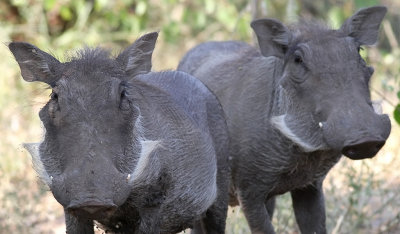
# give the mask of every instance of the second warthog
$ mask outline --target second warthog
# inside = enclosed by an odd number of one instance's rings
[[[296,219],[302,233],[325,233],[325,209],[322,183],[327,173],[340,158],[342,154],[352,159],[372,158],[385,143],[391,128],[388,116],[375,113],[370,96],[369,81],[374,69],[367,65],[359,54],[360,46],[374,44],[377,40],[380,24],[386,12],[386,7],[371,7],[357,12],[342,25],[340,29],[334,30],[312,23],[305,23],[289,28],[275,19],[262,19],[254,21],[251,25],[257,36],[261,53],[256,49],[243,42],[211,42],[202,44],[193,49],[183,58],[178,69],[190,73],[204,82],[218,97],[226,114],[230,137],[232,162],[232,196],[231,204],[241,204],[252,233],[274,233],[271,223],[274,196],[291,191]]]

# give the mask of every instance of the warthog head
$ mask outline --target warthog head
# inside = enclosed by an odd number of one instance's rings
[[[112,214],[117,208],[125,202],[131,192],[132,186],[136,172],[144,169],[138,167],[140,155],[148,153],[147,146],[153,147],[154,145],[144,142],[141,136],[140,112],[132,97],[134,90],[129,81],[138,74],[148,73],[151,68],[151,56],[154,48],[158,33],[149,33],[140,38],[116,58],[110,58],[109,53],[101,49],[84,49],[68,62],[62,63],[49,54],[28,43],[16,42],[10,43],[9,47],[19,64],[23,78],[28,82],[37,81],[46,83],[51,87],[52,91],[50,100],[41,110],[39,114],[46,131],[44,140],[35,151],[35,145],[28,145],[41,178],[50,188],[58,202],[62,204],[67,211],[75,215],[95,219],[101,219]]]
[[[282,58],[284,64],[279,84],[280,94],[280,114],[272,118],[272,124],[285,135],[297,144],[306,152],[328,149],[340,151],[346,156],[352,159],[360,159],[373,157],[385,143],[391,128],[390,121],[387,115],[383,115],[375,111],[370,97],[369,82],[374,71],[373,67],[368,66],[359,53],[362,45],[372,45],[377,41],[379,26],[386,12],[386,7],[371,7],[359,11],[350,18],[337,30],[328,29],[320,25],[307,23],[300,24],[290,29],[278,21],[271,19],[264,19],[253,21],[252,26],[257,36],[261,51],[264,56],[276,56]]]

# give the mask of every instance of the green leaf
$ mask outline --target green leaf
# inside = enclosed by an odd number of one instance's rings
[[[168,24],[164,25],[163,30],[163,34],[167,42],[172,43],[176,42],[179,36],[180,31],[179,24],[176,22],[173,21]]]
[[[107,0],[96,0],[94,3],[94,9],[95,11],[99,11],[107,8]]]
[[[56,2],[56,0],[45,0],[44,3],[44,9],[47,10],[51,10],[54,6]]]
[[[146,2],[142,1],[141,1],[137,3],[136,10],[136,14],[140,16],[144,15],[146,13],[147,7]]]
[[[249,15],[244,15],[242,18],[238,19],[237,26],[237,35],[239,40],[244,40],[246,41],[250,39],[251,37],[251,32],[249,23],[251,20],[251,16]]]
[[[200,12],[199,11],[196,15],[196,26],[199,28],[201,28],[205,26],[206,22],[207,19],[205,14]]]
[[[379,1],[377,0],[355,0],[356,9],[357,8],[361,8],[370,6],[379,5]]]
[[[71,20],[73,15],[70,8],[66,6],[62,6],[60,12],[61,18],[66,21],[70,21]]]
[[[342,9],[341,11],[341,8],[337,7],[333,7],[329,10],[328,15],[328,19],[329,19],[331,24],[333,27],[334,28],[339,28],[344,20],[345,17]]]
[[[395,121],[399,124],[400,124],[400,104],[397,104],[397,105],[394,110],[394,113],[393,113]]]
[[[216,2],[213,0],[205,0],[205,12],[208,14],[212,14],[215,10],[216,6]]]
[[[397,94],[398,99],[400,99],[400,91],[398,91]]]

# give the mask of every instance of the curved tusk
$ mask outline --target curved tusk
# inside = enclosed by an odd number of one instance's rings
[[[126,179],[128,182],[131,176],[131,174],[128,174],[127,178]]]
[[[321,122],[318,123],[318,124],[321,129],[323,127],[323,123]]]
[[[383,114],[382,105],[382,101],[372,101],[372,106],[375,113],[380,115]]]

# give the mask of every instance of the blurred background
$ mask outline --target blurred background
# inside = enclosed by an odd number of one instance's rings
[[[62,208],[38,179],[32,168],[30,156],[22,147],[22,142],[38,142],[43,138],[38,112],[49,98],[50,90],[43,84],[27,83],[22,80],[18,67],[7,47],[9,41],[27,41],[65,61],[68,54],[84,46],[100,46],[111,49],[116,54],[146,32],[159,31],[160,35],[153,57],[153,70],[175,69],[180,58],[192,47],[201,42],[209,40],[243,40],[254,45],[254,37],[249,24],[253,18],[274,17],[286,23],[296,22],[300,18],[322,20],[334,28],[339,27],[344,20],[360,8],[375,5],[386,5],[389,11],[382,24],[380,38],[376,47],[366,48],[362,52],[367,62],[375,67],[375,73],[371,82],[372,98],[381,102],[384,112],[392,117],[392,133],[385,146],[375,158],[362,161],[353,161],[343,158],[328,175],[324,185],[328,233],[400,233],[400,167],[399,150],[400,94],[399,90],[400,58],[399,42],[400,26],[400,0],[323,0],[319,1],[309,0],[125,0],[117,1],[95,0],[1,0],[0,5],[0,68],[1,74],[0,83],[0,233],[66,233]],[[273,221],[277,233],[299,233],[291,206],[290,196],[286,194],[279,198]],[[250,232],[239,207],[229,209],[227,233],[238,234]]]

